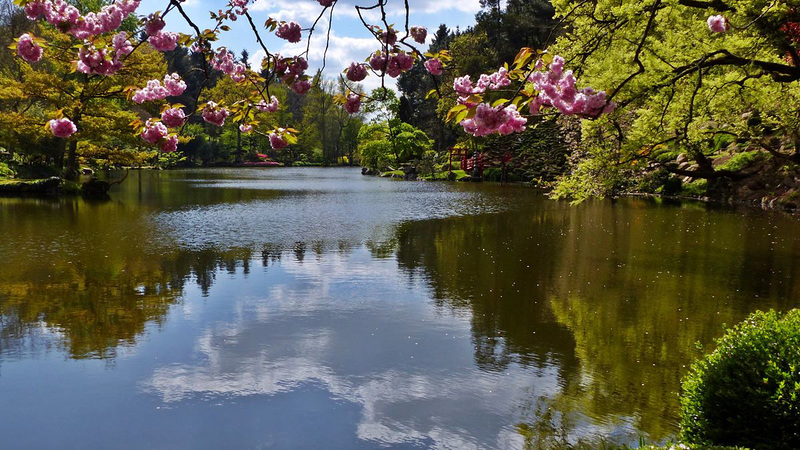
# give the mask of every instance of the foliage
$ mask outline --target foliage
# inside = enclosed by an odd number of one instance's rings
[[[768,157],[768,153],[758,150],[753,151],[748,151],[734,154],[724,163],[717,167],[719,170],[740,171],[753,165],[757,162],[762,161]]]
[[[50,43],[45,52],[46,59],[34,64],[19,64],[12,60],[2,60],[7,64],[0,72],[0,144],[15,154],[21,154],[26,163],[36,163],[68,168],[71,173],[77,172],[79,144],[91,143],[94,147],[105,147],[111,154],[140,146],[141,141],[131,133],[130,122],[138,118],[125,97],[124,89],[131,85],[141,85],[166,70],[161,55],[146,47],[131,55],[123,68],[113,77],[88,76],[74,71],[73,63],[62,49],[72,47],[75,39],[49,26],[40,26],[36,34]],[[79,132],[69,142],[54,138],[44,126],[49,118],[60,114],[67,115],[79,127]],[[12,18],[20,14],[20,10],[8,10]]]
[[[745,0],[697,2],[685,0],[657,0],[642,2],[631,0],[582,3],[575,0],[553,0],[557,16],[568,20],[569,26],[551,50],[563,55],[584,84],[608,90],[620,107],[615,113],[585,124],[579,159],[593,161],[573,165],[573,175],[564,179],[559,194],[579,198],[597,194],[596,183],[579,183],[573,178],[584,176],[586,164],[601,172],[602,184],[617,185],[618,165],[628,166],[626,177],[642,178],[648,175],[652,164],[682,176],[713,179],[723,177],[739,179],[752,175],[746,164],[715,166],[712,160],[727,151],[728,144],[735,140],[737,152],[767,151],[787,163],[799,157],[796,135],[800,89],[796,81],[800,76],[793,37],[785,31],[785,24],[796,23],[796,12],[787,1]],[[711,32],[704,18],[713,14],[722,14],[732,26],[725,33]],[[685,152],[695,167],[680,168],[674,157]],[[674,156],[665,158],[657,151],[668,143]],[[608,195],[609,189],[601,189],[599,193]]]
[[[743,322],[730,330],[716,342],[716,350],[693,366],[683,385],[681,428],[683,437],[690,442],[701,444],[740,445],[756,448],[800,448],[800,310],[793,310],[783,315],[773,312],[756,312]]]
[[[395,165],[423,159],[432,146],[432,142],[425,133],[409,124],[401,122],[397,119],[391,119],[387,121],[374,123],[363,127],[359,133],[359,155],[362,166],[381,171]],[[428,155],[428,160],[433,159],[432,155]]]
[[[15,173],[8,165],[8,164],[4,162],[0,162],[0,178],[14,178],[12,177],[16,174]]]

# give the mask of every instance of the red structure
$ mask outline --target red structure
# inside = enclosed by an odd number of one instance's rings
[[[464,148],[452,147],[449,150],[449,172],[452,172],[452,164],[454,158],[460,158],[461,165],[461,169],[475,176],[483,177],[483,170],[487,167],[501,167],[503,171],[503,179],[506,179],[507,166],[512,160],[512,154],[507,152],[500,157],[494,157],[488,156],[484,157],[484,153],[474,152],[470,155],[470,151]]]

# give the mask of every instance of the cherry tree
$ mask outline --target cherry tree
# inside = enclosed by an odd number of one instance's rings
[[[117,0],[95,11],[83,14],[74,6],[63,0],[16,0],[29,19],[45,23],[70,36],[74,43],[70,50],[75,70],[89,77],[113,77],[129,63],[133,55],[145,48],[166,52],[182,46],[203,57],[203,70],[208,80],[213,70],[220,72],[235,82],[248,86],[250,94],[231,103],[210,100],[198,105],[197,113],[207,123],[219,126],[232,120],[244,134],[255,132],[268,135],[272,148],[279,149],[296,142],[295,130],[277,126],[263,133],[254,127],[262,114],[274,114],[280,106],[269,87],[282,83],[299,95],[307,94],[314,80],[307,74],[310,40],[323,17],[327,17],[326,53],[330,42],[330,26],[338,0],[318,0],[320,13],[310,25],[270,19],[258,25],[248,9],[250,0],[231,0],[222,10],[209,12],[213,23],[210,28],[201,29],[179,0],[169,0],[162,11],[140,12],[140,0]],[[456,104],[447,115],[447,120],[459,123],[467,133],[478,136],[519,132],[525,129],[528,116],[550,112],[592,118],[615,110],[615,102],[605,92],[586,86],[580,87],[574,72],[565,68],[565,59],[540,50],[522,48],[513,63],[472,81],[469,76],[456,78],[451,90],[440,87],[440,76],[449,69],[450,58],[446,50],[435,53],[424,52],[427,29],[410,25],[409,8],[405,1],[405,21],[399,28],[387,23],[387,0],[378,0],[376,4],[356,5],[355,10],[362,24],[375,40],[375,50],[360,61],[353,62],[340,78],[346,90],[335,99],[350,114],[358,112],[363,104],[375,100],[353,85],[370,76],[379,78],[383,88],[387,77],[395,78],[421,60],[435,84],[430,96],[456,96]],[[139,104],[161,104],[161,115],[134,122],[135,133],[145,142],[165,152],[174,152],[189,116],[180,104],[169,104],[167,98],[182,94],[187,84],[175,73],[164,73],[162,77],[151,79],[142,85],[126,88],[130,100]],[[216,45],[222,35],[234,26],[248,27],[265,56],[257,70],[248,68],[227,48]],[[48,44],[30,32],[17,37],[14,48],[18,57],[32,65],[45,57]],[[80,139],[82,126],[66,111],[61,111],[46,124],[54,136],[66,139]],[[309,41],[305,51],[295,55],[282,55],[268,48],[264,38],[268,32],[290,43]],[[167,20],[183,20],[193,31],[192,35],[166,31]],[[714,16],[707,21],[713,31],[724,32],[727,26],[725,19]],[[136,32],[119,31],[125,20],[136,20]],[[366,17],[376,17],[381,18],[374,23],[367,22]]]

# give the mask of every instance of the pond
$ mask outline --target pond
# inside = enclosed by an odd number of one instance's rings
[[[277,168],[133,172],[106,202],[71,198],[0,198],[0,448],[548,448],[581,441],[635,444],[642,437],[657,443],[677,433],[680,379],[692,361],[711,349],[715,337],[756,309],[788,309],[800,305],[800,223],[787,215],[709,209],[695,204],[667,205],[641,199],[587,202],[577,206],[549,200],[535,190],[519,186],[410,182],[361,176],[356,168]]]

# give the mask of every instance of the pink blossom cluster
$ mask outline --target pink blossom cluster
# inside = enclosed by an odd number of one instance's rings
[[[361,96],[355,93],[352,93],[347,96],[347,99],[344,105],[344,109],[350,114],[353,114],[359,111],[361,104]]]
[[[174,50],[177,46],[178,40],[178,34],[173,32],[159,31],[154,34],[149,36],[148,41],[156,50],[163,52]]]
[[[131,43],[128,39],[128,35],[125,31],[121,31],[113,36],[112,40],[112,44],[117,58],[127,55],[133,52],[133,47]]]
[[[266,103],[263,99],[257,104],[254,106],[260,111],[265,112],[269,112],[273,113],[277,111],[279,106],[279,101],[275,96],[271,96],[269,103]]]
[[[176,135],[171,135],[164,138],[161,142],[160,147],[163,152],[167,153],[171,153],[177,150],[178,138]]]
[[[17,43],[17,53],[20,57],[29,62],[36,62],[40,60],[43,54],[43,49],[34,40],[33,36],[27,33],[20,36]]]
[[[112,41],[113,52],[108,49],[98,49],[92,45],[86,45],[80,49],[78,53],[77,70],[82,73],[89,74],[112,75],[122,68],[122,63],[121,58],[129,54],[133,51],[133,46],[127,38],[127,32],[121,31],[113,36]]]
[[[239,125],[239,130],[244,133],[250,133],[253,129],[252,125],[245,123]]]
[[[301,34],[301,29],[300,25],[296,22],[284,22],[278,26],[276,32],[276,36],[280,38],[284,39],[291,43],[296,43],[300,41],[302,37]]]
[[[170,128],[175,128],[183,125],[186,117],[184,111],[180,108],[168,108],[163,111],[161,117],[161,122],[165,125]]]
[[[325,7],[329,7],[333,5],[333,3],[337,0],[317,0],[321,6]]]
[[[222,47],[214,56],[211,61],[211,64],[214,69],[219,70],[230,76],[233,81],[238,83],[242,81],[246,78],[245,75],[246,67],[242,64],[236,62],[233,53]]]
[[[91,45],[86,45],[81,48],[78,53],[77,70],[82,73],[89,74],[112,75],[118,71],[122,66],[122,62],[107,49],[98,49]]]
[[[270,144],[273,149],[278,150],[285,148],[288,144],[288,141],[282,137],[282,135],[274,132],[269,134],[269,138]],[[277,129],[281,132],[282,132],[282,129]]]
[[[282,81],[290,87],[297,95],[302,95],[308,92],[311,87],[311,83],[304,79],[304,73],[308,68],[308,63],[306,59],[300,56],[296,56],[288,60],[282,58],[276,54],[275,57],[276,64],[275,70],[278,75],[282,77]]]
[[[367,69],[365,65],[353,62],[347,70],[346,76],[348,80],[353,82],[357,82],[361,81],[365,79],[367,75]]]
[[[235,13],[239,15],[243,15],[246,13],[249,0],[230,0],[230,6],[235,9]]]
[[[53,135],[60,138],[66,138],[77,132],[77,128],[71,120],[67,118],[61,118],[59,119],[53,119],[48,122],[50,128]]]
[[[725,32],[729,29],[729,25],[727,20],[724,16],[720,15],[713,15],[707,18],[707,24],[709,28],[712,32],[719,33]]]
[[[507,70],[502,66],[497,72],[490,74],[481,74],[476,84],[473,85],[469,75],[467,75],[455,79],[453,87],[458,94],[460,99],[464,99],[474,94],[481,94],[486,92],[486,90],[498,90],[511,84]]]
[[[293,83],[290,87],[295,93],[299,95],[303,95],[307,93],[310,89],[312,87],[311,83],[307,80],[298,80]]]
[[[386,45],[391,46],[395,44],[397,40],[397,32],[392,28],[390,26],[387,30],[381,33],[381,42],[385,43]]]
[[[412,37],[417,43],[424,44],[427,36],[427,28],[420,26],[415,26],[410,28],[410,33]]]
[[[152,36],[162,31],[165,26],[165,21],[161,17],[157,16],[151,16],[145,24],[145,32],[148,36]]]
[[[534,115],[538,114],[542,106],[556,107],[563,115],[580,115],[593,117],[605,112],[612,112],[616,105],[612,102],[608,102],[604,91],[595,92],[592,88],[576,89],[576,80],[571,70],[563,71],[564,59],[559,56],[555,56],[547,72],[536,71],[528,78],[539,93],[530,104],[530,113]]]
[[[376,51],[370,55],[369,64],[372,69],[377,72],[383,72],[386,70],[387,62],[388,58],[380,51]]]
[[[202,114],[203,119],[207,122],[219,126],[223,126],[226,118],[228,117],[229,113],[224,107],[219,107],[215,102],[209,101],[204,108]]]
[[[432,58],[425,61],[424,65],[427,71],[433,75],[441,75],[443,72],[443,66],[441,62],[438,58]]]
[[[71,34],[79,39],[86,39],[101,34],[110,32],[118,28],[126,17],[138,8],[140,0],[127,0],[117,1],[109,5],[103,6],[98,13],[91,12],[82,17],[80,11],[74,6],[62,0],[35,0],[25,5],[25,13],[29,19],[34,20],[44,17],[46,21],[62,30]]]
[[[475,114],[472,118],[463,120],[462,119],[461,124],[465,131],[475,136],[485,136],[496,132],[504,135],[524,131],[527,119],[520,115],[515,105],[500,106],[494,107],[486,103],[482,103],[477,106]]]
[[[144,129],[141,134],[142,139],[151,144],[156,144],[168,135],[168,130],[166,126],[161,122],[153,119],[148,119],[145,124]]]
[[[390,77],[395,78],[403,72],[410,70],[414,64],[414,57],[411,55],[402,51],[388,54],[388,57],[379,51],[375,51],[371,56],[369,62],[371,68],[377,72],[386,72]]]
[[[148,81],[146,87],[136,90],[132,97],[133,101],[140,104],[146,101],[160,100],[170,96],[179,96],[186,90],[186,84],[177,73],[165,75],[163,86],[159,80],[152,80]]]

